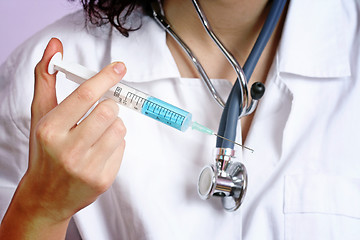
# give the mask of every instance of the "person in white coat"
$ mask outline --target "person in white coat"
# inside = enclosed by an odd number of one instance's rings
[[[146,14],[148,5],[138,6],[131,12],[122,28],[111,23],[96,24],[96,17],[87,22],[84,12],[80,11],[63,18],[41,31],[21,45],[0,68],[0,199],[0,239],[254,239],[357,239],[360,234],[360,161],[358,150],[360,139],[360,76],[359,1],[317,0],[291,0],[263,53],[250,81],[265,82],[266,91],[254,115],[241,119],[236,140],[254,149],[254,153],[237,148],[237,159],[247,167],[249,182],[246,196],[238,212],[227,212],[222,209],[219,199],[202,200],[198,197],[196,188],[198,175],[203,166],[213,161],[212,150],[216,144],[213,137],[190,131],[182,133],[116,105],[112,100],[101,101],[79,124],[81,119],[106,90],[120,80],[136,88],[189,111],[196,120],[213,129],[217,129],[222,110],[212,98],[186,57],[172,39]],[[202,5],[215,31],[242,66],[268,13],[268,1],[228,1],[202,1]],[[204,32],[190,1],[164,0],[165,14],[180,36],[189,44],[204,66],[221,95],[226,98],[236,77],[229,65]],[[47,73],[47,66],[53,53],[62,51],[65,60],[79,63],[100,73],[79,87],[60,74],[56,77]],[[118,1],[99,1],[116,4],[114,8],[94,8],[104,12],[115,8],[119,15],[124,6]],[[126,34],[126,28],[138,28],[142,24],[140,28]]]

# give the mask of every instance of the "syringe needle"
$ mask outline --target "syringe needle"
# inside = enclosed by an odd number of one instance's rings
[[[250,150],[253,154],[254,150],[250,148],[238,143],[226,138],[215,133],[212,134],[214,135],[221,138],[225,140],[233,143],[241,147],[249,150]]]
[[[201,132],[211,135],[214,135],[223,139],[227,141],[229,141],[241,147],[251,151],[253,154],[254,150],[241,144],[240,144],[229,139],[224,137],[217,134],[212,130],[196,122],[192,122],[192,129],[194,129]]]

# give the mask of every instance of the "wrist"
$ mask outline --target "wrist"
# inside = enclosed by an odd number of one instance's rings
[[[29,194],[29,189],[26,189],[22,181],[16,191],[2,222],[0,228],[0,239],[65,239],[66,232],[71,216],[67,218],[58,218],[42,207],[41,204],[36,198],[36,194]]]

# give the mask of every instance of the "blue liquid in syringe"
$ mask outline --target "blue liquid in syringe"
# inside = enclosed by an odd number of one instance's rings
[[[142,108],[141,113],[152,118],[161,122],[167,125],[175,128],[181,131],[185,131],[192,123],[191,118],[192,120],[192,115],[188,112],[181,109],[165,102],[159,99],[149,96],[145,101]]]
[[[186,111],[172,105],[157,98],[153,97],[138,90],[128,86],[122,83],[118,83],[105,94],[105,97],[110,98],[122,105],[163,123],[174,128],[184,132],[192,125],[192,114]]]

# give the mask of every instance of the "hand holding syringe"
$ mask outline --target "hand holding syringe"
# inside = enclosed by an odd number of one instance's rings
[[[192,122],[192,114],[179,108],[165,102],[119,82],[105,93],[104,97],[115,100],[119,104],[120,104],[161,122],[167,125],[177,129],[183,132],[187,130],[191,125],[191,128],[210,135],[214,135],[236,144],[253,152],[253,150],[216,134],[214,131],[196,122]],[[53,74],[57,71],[63,72],[66,76],[66,78],[79,84],[81,84],[85,81],[94,76],[96,72],[88,69],[80,65],[66,62],[62,60],[62,56],[60,52],[57,52],[52,58],[49,64],[48,69],[49,74]]]

